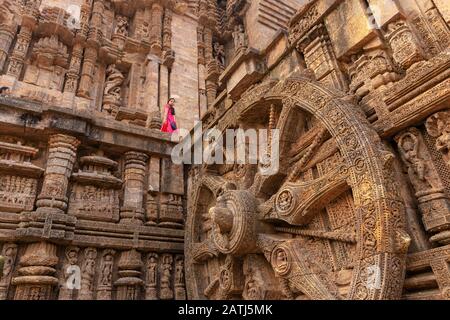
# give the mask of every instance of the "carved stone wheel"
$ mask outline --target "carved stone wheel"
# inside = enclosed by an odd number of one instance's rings
[[[280,132],[280,167],[277,174],[263,175],[256,165],[210,165],[192,169],[186,235],[186,271],[189,299],[400,299],[405,269],[406,254],[410,240],[404,229],[405,213],[391,167],[393,156],[384,146],[356,105],[349,103],[342,93],[333,91],[310,79],[299,77],[280,82],[263,84],[247,92],[219,122],[219,129],[234,128],[278,128]]]

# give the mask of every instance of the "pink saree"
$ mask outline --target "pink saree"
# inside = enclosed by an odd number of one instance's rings
[[[173,111],[171,112],[170,104],[166,104],[164,108],[164,111],[166,115],[166,119],[164,123],[162,124],[161,131],[164,132],[174,133],[177,129],[177,127],[174,115],[175,112],[173,108],[172,109]]]

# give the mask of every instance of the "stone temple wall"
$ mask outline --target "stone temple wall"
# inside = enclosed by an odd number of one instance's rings
[[[444,0],[0,0],[0,87],[9,87],[9,92],[0,96],[0,255],[6,259],[0,282],[0,299],[46,300],[51,299],[99,300],[182,299],[449,299],[450,295],[450,27],[450,5]],[[203,128],[279,129],[279,145],[271,146],[276,136],[269,135],[263,161],[258,164],[175,165],[170,158],[174,143],[169,135],[160,132],[162,108],[168,97],[175,97],[179,127],[189,130],[201,118]],[[279,169],[267,174],[275,146],[280,153]]]
[[[170,153],[173,145],[169,135],[160,132],[161,121],[160,108],[171,95],[177,95],[179,123],[188,127],[199,115],[198,96],[197,19],[186,3],[173,1],[127,1],[77,0],[67,1],[47,0],[37,1],[1,0],[0,5],[0,86],[10,87],[9,95],[0,96],[0,253],[6,260],[0,283],[0,299],[44,300],[49,299],[107,300],[112,299],[182,299],[186,297],[183,254],[185,203],[183,167],[172,164]]]
[[[265,156],[258,165],[235,164],[191,166],[188,180],[188,200],[185,243],[188,298],[238,299],[449,299],[450,285],[450,164],[449,160],[450,104],[450,38],[448,1],[422,0],[341,0],[279,1],[236,1],[222,3],[222,31],[212,37],[224,45],[225,63],[217,78],[208,77],[217,87],[216,99],[203,116],[203,128],[279,129],[279,169],[269,174],[265,171],[275,157],[269,134]]]

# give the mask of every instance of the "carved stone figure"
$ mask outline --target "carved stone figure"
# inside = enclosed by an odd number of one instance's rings
[[[248,45],[248,39],[243,25],[241,24],[237,24],[239,25],[236,25],[232,34],[234,43],[235,53],[239,52],[242,49],[247,47]]]
[[[436,138],[436,142],[435,146],[438,151],[441,152],[445,162],[450,169],[450,111],[443,111],[435,114],[428,118],[426,122],[426,127],[428,132],[432,137]]]
[[[442,187],[442,185],[439,181],[438,177],[434,174],[430,168],[431,161],[427,155],[423,151],[423,147],[421,144],[420,136],[416,130],[411,130],[406,133],[398,137],[398,144],[403,157],[407,164],[410,175],[417,181],[417,188],[420,189],[427,188],[438,189]]]
[[[217,42],[215,42],[214,45],[213,50],[214,48],[214,56],[217,63],[221,68],[225,68],[225,53],[224,46]]]
[[[107,67],[106,74],[107,76],[104,89],[103,104],[103,110],[111,115],[115,116],[121,104],[122,100],[122,85],[125,78],[121,71],[119,71],[113,63]]]
[[[126,17],[122,16],[118,16],[117,20],[117,24],[115,29],[115,33],[123,36],[127,36],[128,34],[128,20]]]
[[[93,299],[94,289],[94,281],[97,251],[95,248],[86,248],[84,251],[84,261],[81,270],[81,287],[79,295],[79,300],[89,300]]]
[[[153,253],[150,253],[147,259],[146,274],[146,292],[145,299],[148,300],[155,300],[158,298],[157,294],[157,290],[158,268],[158,255]]]
[[[112,65],[109,65],[106,71],[107,76],[105,85],[104,94],[104,98],[112,98],[118,101],[120,101],[121,97],[121,86],[124,80],[124,77],[122,73],[118,70],[114,64],[110,64]]]
[[[160,279],[160,299],[172,299],[173,297],[172,282],[172,274],[173,266],[172,268],[173,259],[171,255],[167,254],[166,254],[162,256],[162,263],[160,269],[161,274]]]
[[[80,290],[80,279],[75,278],[81,274],[77,274],[78,261],[79,247],[68,247],[65,252],[66,262],[63,267],[62,272],[59,295],[58,300],[70,300],[74,299],[74,294],[75,290]]]

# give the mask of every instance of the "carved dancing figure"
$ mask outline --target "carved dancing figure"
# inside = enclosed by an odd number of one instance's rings
[[[111,64],[107,69],[106,74],[107,72],[107,77],[104,92],[105,97],[111,97],[117,99],[115,100],[120,100],[121,86],[122,85],[124,81],[124,77],[122,73],[117,69],[115,64]]]

